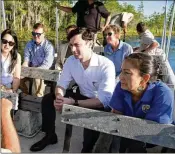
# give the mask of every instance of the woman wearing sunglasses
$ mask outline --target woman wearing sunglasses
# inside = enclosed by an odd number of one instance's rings
[[[116,77],[120,74],[121,70],[121,65],[125,57],[132,53],[133,53],[133,51],[132,47],[128,44],[120,40],[120,27],[116,25],[108,25],[105,29],[103,34],[105,39],[106,39],[107,43],[104,48],[104,55],[111,60],[114,64],[115,65]]]
[[[1,79],[0,83],[1,89],[9,92],[17,92],[20,83],[21,65],[21,57],[19,53],[18,52],[18,42],[16,34],[11,30],[9,29],[5,29],[1,34],[1,55],[0,59],[1,65],[1,76],[0,74]]]

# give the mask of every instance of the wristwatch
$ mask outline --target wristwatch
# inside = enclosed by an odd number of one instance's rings
[[[75,106],[79,106],[78,100],[75,99],[75,101],[73,105]]]

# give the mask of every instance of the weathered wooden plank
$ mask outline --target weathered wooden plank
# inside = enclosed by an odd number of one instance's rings
[[[13,106],[13,109],[16,110],[18,109],[18,99],[19,95],[17,93],[7,92],[1,90],[0,93],[0,98],[4,98],[8,99],[12,102]]]
[[[42,101],[42,97],[33,96],[31,95],[21,94],[21,99],[24,100],[34,102],[41,102]]]
[[[41,112],[41,105],[42,97],[38,97],[30,95],[26,95],[22,94],[21,99],[21,103],[19,108],[23,110],[38,112]]]
[[[128,138],[153,144],[171,148],[174,149],[175,147],[175,126],[173,125],[169,125],[159,124],[155,122],[147,120],[144,120],[136,118],[119,115],[107,112],[102,112],[94,110],[78,107],[64,104],[62,114],[62,122],[68,124],[83,127],[102,132],[109,134]]]
[[[41,113],[41,103],[36,102],[32,102],[23,100],[22,99],[21,104],[19,108],[20,109],[26,111],[32,111],[36,112]]]
[[[22,67],[21,76],[26,77],[32,78],[41,79],[49,81],[56,81],[58,80],[60,75],[60,71],[56,70],[51,70],[41,69],[33,67]]]

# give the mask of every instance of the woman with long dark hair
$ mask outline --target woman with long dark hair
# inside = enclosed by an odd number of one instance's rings
[[[8,29],[5,29],[1,34],[1,54],[0,58],[1,66],[1,76],[0,74],[1,79],[0,83],[1,87],[1,90],[5,90],[9,92],[15,92],[18,90],[20,82],[21,66],[21,57],[19,53],[18,52],[18,42],[16,34],[12,30]]]
[[[18,42],[16,34],[11,30],[9,29],[5,29],[1,34],[1,50],[0,61],[1,65],[0,82],[1,90],[3,91],[12,92],[16,93],[19,87],[20,82],[21,66],[21,57],[19,53],[18,52]],[[5,98],[1,98],[0,102],[3,116],[1,118],[2,130],[1,128],[2,134],[2,138],[1,147],[5,149],[4,153],[5,152],[9,152],[20,153],[21,149],[20,151],[19,139],[18,137],[9,113],[11,112],[12,106],[12,102]],[[17,107],[17,102],[15,106],[16,107]],[[18,98],[16,101],[18,102]],[[15,109],[17,109],[16,108],[12,108]]]

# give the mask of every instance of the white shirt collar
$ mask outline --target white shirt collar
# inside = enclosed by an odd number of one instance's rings
[[[98,66],[98,58],[97,54],[93,53],[92,54],[91,59],[89,65],[90,66]]]

